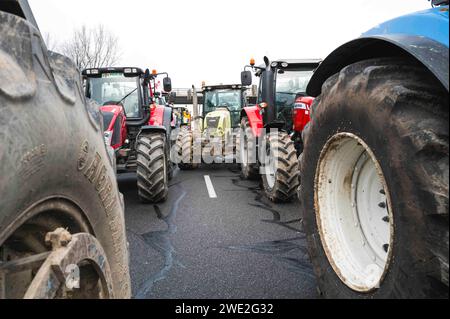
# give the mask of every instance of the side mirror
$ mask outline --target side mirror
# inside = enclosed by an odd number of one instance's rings
[[[250,86],[252,83],[252,75],[251,71],[245,71],[241,72],[241,84],[244,86]]]
[[[172,85],[170,77],[165,77],[163,80],[163,88],[165,92],[171,92],[172,90]]]

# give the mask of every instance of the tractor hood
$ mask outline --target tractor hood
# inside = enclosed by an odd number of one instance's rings
[[[219,137],[224,136],[226,130],[231,129],[231,114],[227,108],[218,108],[214,111],[210,112],[205,116],[204,121],[204,131],[209,133],[211,136],[215,136]]]
[[[116,114],[114,115],[121,113],[123,109],[123,107],[119,105],[103,105],[105,106],[101,106],[100,109],[103,112],[110,112]]]

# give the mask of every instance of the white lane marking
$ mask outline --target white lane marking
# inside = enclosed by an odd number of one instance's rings
[[[204,177],[206,185],[209,195],[210,198],[217,198],[217,195],[214,189],[214,187],[211,180],[209,175],[205,175]]]

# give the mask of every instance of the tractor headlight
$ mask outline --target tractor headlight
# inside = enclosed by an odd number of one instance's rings
[[[104,141],[107,146],[111,146],[112,136],[113,132],[111,131],[105,131],[104,134]]]

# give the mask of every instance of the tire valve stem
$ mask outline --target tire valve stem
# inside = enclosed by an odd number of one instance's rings
[[[389,244],[384,244],[383,247],[384,251],[387,253],[389,248]]]
[[[386,216],[382,218],[383,221],[387,223],[389,223],[390,219],[389,216]]]
[[[384,209],[385,207],[386,209],[386,203],[384,202],[380,202],[378,205],[379,207]]]

